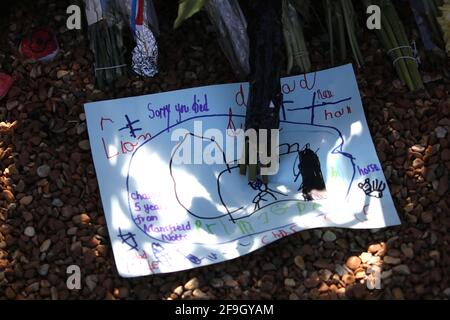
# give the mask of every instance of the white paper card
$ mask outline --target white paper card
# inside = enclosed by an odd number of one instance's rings
[[[258,183],[249,184],[247,177],[240,175],[232,145],[228,129],[243,128],[248,90],[248,83],[224,84],[86,104],[85,108],[91,146],[104,209],[117,267],[121,276],[131,277],[184,270],[236,258],[298,231],[321,227],[364,228],[379,228],[400,224],[379,160],[370,135],[352,66],[348,64],[343,66],[304,75],[282,78],[283,107],[280,113],[280,169],[277,175],[271,176],[268,184]],[[228,163],[210,164],[203,163],[212,156],[224,157]],[[189,155],[192,161],[200,164],[179,164],[174,158]],[[313,188],[322,182],[325,188]],[[222,152],[217,151],[217,145],[223,146]]]

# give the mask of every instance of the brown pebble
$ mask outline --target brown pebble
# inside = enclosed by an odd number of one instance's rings
[[[352,256],[348,258],[346,262],[346,266],[352,270],[355,270],[360,266],[361,262],[360,258],[356,256]]]
[[[284,285],[287,287],[295,287],[296,285],[296,283],[294,279],[290,278],[286,278],[284,281]]]
[[[85,151],[89,151],[90,149],[90,145],[89,140],[84,140],[80,141],[78,145],[80,149],[84,150]]]
[[[349,285],[354,283],[355,281],[355,277],[351,274],[345,274],[342,278],[342,282],[343,280],[345,284]]]
[[[179,296],[181,296],[183,292],[183,286],[178,286],[178,287],[174,289],[173,293],[174,293]]]
[[[30,196],[25,196],[19,200],[20,204],[24,205],[25,206],[29,205],[33,200],[33,196],[29,195]]]
[[[302,256],[297,256],[294,258],[294,262],[296,266],[302,270],[306,269],[305,268],[305,264],[304,260]]]
[[[383,258],[383,262],[387,264],[391,264],[395,265],[400,264],[401,260],[401,259],[394,257],[390,256],[386,256]]]
[[[4,191],[3,189],[1,196],[3,197],[0,197],[4,199],[9,203],[11,203],[15,201],[15,198],[12,192],[6,189]]]
[[[178,297],[175,293],[171,293],[167,299],[168,300],[177,300],[178,298]]]
[[[112,293],[108,291],[107,291],[105,295],[105,298],[103,299],[108,300],[116,300],[116,299]]]
[[[406,257],[410,259],[412,259],[414,257],[414,253],[413,249],[409,246],[405,244],[402,244],[401,246],[401,250],[402,252],[405,256]]]
[[[413,161],[412,166],[417,169],[418,168],[419,168],[423,167],[424,163],[424,161],[422,159],[418,158],[417,158]]]
[[[381,250],[381,248],[382,248],[380,244],[373,244],[368,247],[368,252],[374,254]]]
[[[184,288],[187,290],[193,290],[198,288],[199,286],[199,282],[198,278],[195,277],[191,279],[184,285]]]
[[[304,282],[304,286],[309,289],[312,288],[317,287],[320,282],[320,278],[317,276],[312,276],[310,277],[305,279]]]
[[[193,296],[198,299],[208,299],[208,295],[201,290],[197,288],[198,289],[194,289],[192,293]]]
[[[7,298],[11,300],[16,298],[16,294],[12,288],[8,286],[5,290],[4,292]]]
[[[356,299],[362,299],[366,296],[367,292],[366,288],[363,284],[359,283],[355,283],[348,287],[347,286],[346,294],[350,297]]]
[[[394,267],[393,266],[393,270],[396,274],[397,273],[404,275],[410,275],[411,273],[411,272],[408,266],[404,264],[401,264]]]
[[[450,159],[450,149],[444,149],[441,153],[441,159],[444,161],[449,161]]]
[[[126,287],[120,287],[117,291],[117,293],[115,289],[115,296],[121,299],[124,299],[128,297],[129,295],[129,289]]]
[[[319,292],[322,293],[327,292],[329,289],[328,285],[326,283],[322,283],[319,288]]]
[[[86,213],[82,213],[84,214],[77,215],[72,218],[73,223],[78,225],[81,224],[88,224],[90,221],[90,217]]]
[[[427,223],[427,224],[432,222],[433,220],[433,215],[431,211],[425,211],[421,213],[421,219],[423,223]]]
[[[403,293],[401,289],[397,287],[392,290],[392,292],[394,299],[399,300],[404,300],[404,297]]]

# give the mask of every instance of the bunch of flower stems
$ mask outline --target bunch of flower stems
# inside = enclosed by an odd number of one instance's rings
[[[324,0],[323,4],[326,12],[326,20],[328,29],[330,48],[330,54],[331,62],[334,66],[335,61],[334,50],[335,35],[337,38],[339,47],[340,59],[345,61],[347,57],[347,39],[355,61],[359,68],[362,66],[364,62],[357,40],[356,30],[358,29],[354,7],[351,0]]]
[[[445,48],[448,56],[450,57],[450,1],[446,0],[446,2],[441,4],[439,7],[440,13],[442,13],[442,15],[438,17],[437,18],[440,28],[440,30],[442,30],[443,39],[445,44]]]
[[[381,10],[381,29],[375,29],[378,36],[382,44],[393,62],[394,67],[401,80],[406,84],[410,91],[414,91],[419,89],[423,89],[424,87],[418,68],[418,60],[416,59],[414,51],[409,42],[403,25],[391,1],[389,0],[365,0],[366,5],[374,4],[379,6]]]
[[[295,7],[294,8],[293,2],[298,9],[302,1],[290,0],[282,0],[282,16],[283,32],[287,54],[287,72],[290,73],[291,71],[305,73],[309,72],[311,68],[311,64],[304,37],[303,28]]]
[[[93,24],[88,27],[88,35],[91,49],[94,54],[95,62],[95,72],[96,84],[101,90],[110,87],[114,87],[117,83],[117,81],[125,78],[127,71],[127,66],[125,62],[123,41],[122,34],[122,30],[116,23],[108,23],[107,19],[101,19],[101,20]]]

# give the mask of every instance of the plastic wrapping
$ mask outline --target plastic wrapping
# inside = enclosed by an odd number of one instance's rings
[[[95,23],[104,18],[111,19],[111,15],[119,23],[128,25],[133,32],[135,29],[135,20],[138,14],[139,3],[142,3],[141,7],[142,13],[142,20],[143,24],[147,25],[156,36],[159,36],[159,25],[155,9],[152,0],[84,0],[86,16],[88,25]]]
[[[442,31],[445,43],[447,55],[450,57],[450,2],[446,1],[443,5],[438,8],[441,10],[442,16],[438,17],[438,22]]]
[[[142,16],[143,22],[151,31],[155,36],[159,36],[159,24],[154,5],[152,0],[143,0],[143,7],[142,11],[143,17]],[[115,5],[124,22],[125,21],[129,21],[130,27],[132,30],[136,30],[133,24],[133,17],[137,17],[136,6],[137,0],[114,0]]]
[[[249,41],[247,33],[247,23],[237,0],[209,0],[205,5],[205,9],[211,21],[218,32],[219,43],[225,55],[229,61],[236,76],[240,79],[244,79],[250,72],[249,61]]]
[[[104,19],[113,33],[117,33],[112,39],[110,47],[113,48],[120,43],[117,47],[122,48],[122,32],[127,32],[127,25],[136,43],[136,47],[132,50],[132,59],[131,64],[133,71],[139,75],[147,77],[152,77],[158,72],[157,67],[157,61],[158,51],[156,39],[154,35],[159,33],[158,22],[152,0],[85,0],[86,15],[90,29]],[[121,75],[127,65],[123,62],[112,64],[113,61],[105,60],[112,65],[99,66],[96,58],[96,75],[97,79],[106,78],[105,84],[111,84],[116,80],[115,72]],[[102,45],[98,40],[94,44],[91,39],[91,47],[98,57],[103,56],[96,53],[105,50]],[[123,52],[117,52],[114,56],[122,56]],[[90,34],[92,38],[96,34],[91,31]],[[106,76],[101,76],[103,72]],[[109,51],[112,49],[105,49]]]
[[[151,77],[155,75],[158,72],[157,67],[158,50],[156,40],[152,32],[144,21],[144,0],[134,0],[131,16],[132,23],[132,31],[136,42],[136,46],[133,50],[132,55],[132,67],[134,72],[142,76]],[[136,12],[136,16],[134,16],[134,12]]]
[[[158,71],[157,66],[158,51],[156,39],[145,21],[145,13],[151,0],[131,0],[130,27],[136,42],[136,46],[133,50],[132,55],[132,67],[134,72],[142,76],[151,77],[155,75]]]
[[[120,17],[116,16],[116,11],[113,7],[111,1],[101,0],[85,0],[85,11],[88,24],[88,35],[91,49],[94,54],[95,62],[94,68],[96,81],[97,86],[101,89],[109,88],[116,85],[120,80],[125,79],[127,71],[127,66],[124,55],[125,51],[123,43],[122,32],[123,29]]]
[[[437,24],[437,20],[432,17],[432,11],[427,2],[422,0],[410,0],[410,5],[419,30],[422,41],[426,50],[439,50],[440,40],[441,35]]]

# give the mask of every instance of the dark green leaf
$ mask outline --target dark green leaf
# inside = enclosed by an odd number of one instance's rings
[[[204,5],[206,1],[207,0],[181,0],[179,4],[178,11],[178,15],[174,23],[174,27],[175,29],[179,27],[184,21],[199,11]]]

